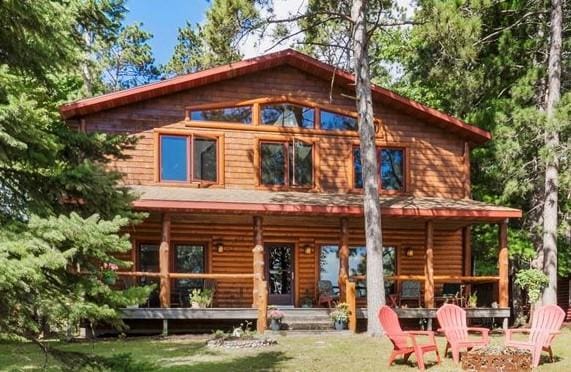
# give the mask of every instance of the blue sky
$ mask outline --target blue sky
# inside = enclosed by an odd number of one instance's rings
[[[129,10],[124,21],[125,24],[131,24],[137,22],[142,22],[144,30],[151,32],[154,36],[150,43],[154,53],[156,64],[166,64],[173,52],[176,42],[177,32],[178,28],[184,25],[187,20],[194,24],[202,22],[205,16],[206,11],[210,5],[208,1],[204,0],[127,0],[127,7]]]

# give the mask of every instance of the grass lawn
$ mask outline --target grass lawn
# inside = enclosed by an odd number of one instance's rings
[[[276,336],[280,344],[257,350],[226,350],[210,349],[205,346],[206,337],[180,337],[174,336],[164,339],[135,337],[122,340],[99,340],[93,343],[55,343],[51,345],[55,355],[48,359],[48,370],[53,371],[105,370],[120,371],[149,371],[153,370],[176,371],[241,371],[264,370],[307,371],[378,371],[382,369],[389,371],[416,371],[416,364],[395,364],[386,370],[386,364],[392,347],[387,338],[374,339],[361,335],[326,333],[328,334],[289,334]],[[0,370],[5,371],[37,370],[43,368],[44,356],[36,345],[22,344],[0,344]],[[565,328],[554,344],[556,362],[550,363],[545,359],[538,370],[545,371],[571,371],[571,330]],[[425,354],[425,360],[430,371],[453,371],[458,370],[450,358],[445,358],[440,366],[434,364],[434,354]],[[444,337],[437,337],[441,352],[444,346]],[[493,337],[493,343],[502,343],[503,337]]]

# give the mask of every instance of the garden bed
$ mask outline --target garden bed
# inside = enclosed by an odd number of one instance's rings
[[[245,338],[232,337],[228,338],[218,338],[207,341],[207,346],[217,348],[240,349],[250,349],[261,348],[271,346],[277,344],[277,340],[269,338],[257,339],[259,338]]]

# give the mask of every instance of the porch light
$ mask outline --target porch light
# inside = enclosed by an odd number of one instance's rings
[[[222,241],[220,240],[214,242],[214,245],[218,253],[223,253],[224,251],[224,246]]]
[[[414,251],[413,248],[409,247],[408,247],[406,248],[405,249],[405,255],[408,257],[412,257],[414,255]]]
[[[309,255],[310,254],[312,253],[312,249],[311,245],[305,245],[304,248],[304,253]]]

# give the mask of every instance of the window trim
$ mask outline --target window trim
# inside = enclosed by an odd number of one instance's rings
[[[224,133],[220,132],[210,132],[164,129],[155,129],[154,134],[154,183],[162,185],[184,186],[205,187],[220,187],[224,185],[224,166],[225,162],[224,155]],[[161,173],[161,161],[162,157],[161,140],[161,136],[171,136],[186,137],[187,141],[187,179],[183,181],[167,180],[162,180]],[[209,139],[216,141],[216,181],[194,179],[194,152],[194,143],[193,145],[194,138]]]
[[[379,144],[377,143],[375,147],[376,148],[378,165],[379,179],[379,194],[394,195],[406,194],[410,192],[409,175],[410,166],[409,161],[409,147],[397,144]],[[404,166],[403,175],[403,186],[402,190],[387,190],[382,187],[382,181],[380,177],[381,161],[379,157],[379,152],[383,149],[403,150],[403,168]],[[355,178],[355,156],[354,151],[356,148],[360,148],[360,144],[354,142],[351,147],[351,151],[349,171],[351,191],[356,192],[363,192],[363,188],[356,187]]]
[[[256,138],[254,164],[256,179],[256,184],[257,188],[267,190],[277,190],[281,191],[285,190],[306,191],[318,190],[319,186],[317,179],[319,166],[319,158],[317,154],[317,148],[316,139],[312,138],[298,137],[276,137],[265,136]],[[312,146],[312,185],[290,185],[289,168],[289,149],[294,139],[303,142]],[[284,185],[268,185],[262,183],[262,154],[261,147],[263,143],[283,144],[285,153],[284,176]]]

